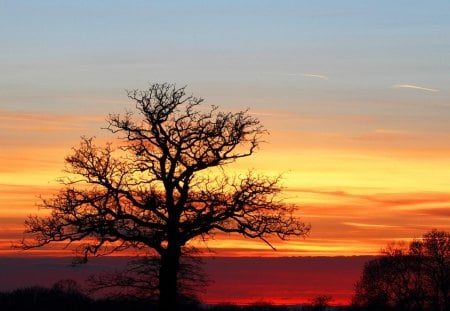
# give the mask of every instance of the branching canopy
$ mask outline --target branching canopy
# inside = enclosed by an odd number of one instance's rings
[[[63,186],[59,193],[51,198],[43,200],[42,207],[51,209],[51,215],[45,218],[29,217],[26,221],[26,232],[32,236],[21,243],[25,249],[43,246],[53,241],[80,242],[80,250],[85,256],[131,248],[150,248],[163,255],[171,243],[183,248],[189,240],[198,237],[207,237],[217,231],[240,234],[250,238],[258,238],[268,243],[269,235],[284,239],[293,236],[305,236],[310,228],[293,216],[294,208],[278,201],[275,196],[280,192],[279,179],[259,175],[251,172],[244,176],[229,177],[224,170],[210,171],[215,167],[219,167],[254,153],[266,131],[258,120],[245,111],[235,113],[219,111],[217,107],[207,109],[200,105],[203,100],[186,94],[184,87],[180,88],[170,84],[154,84],[144,91],[130,91],[127,96],[136,103],[136,110],[120,115],[109,115],[107,129],[118,136],[120,142],[100,147],[96,145],[93,138],[82,138],[81,143],[66,160],[68,176],[62,180]]]

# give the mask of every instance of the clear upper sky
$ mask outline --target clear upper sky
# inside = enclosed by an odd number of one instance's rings
[[[1,68],[2,74],[0,79],[2,107],[41,110],[67,109],[56,96],[79,96],[120,94],[124,88],[143,87],[150,81],[173,81],[192,86],[193,90],[206,97],[219,96],[241,104],[311,111],[377,112],[391,108],[392,101],[411,102],[407,107],[394,107],[398,109],[421,110],[415,105],[424,94],[417,92],[402,92],[391,90],[393,86],[405,84],[440,90],[430,98],[432,103],[447,105],[446,94],[449,90],[450,2],[446,1],[259,1],[1,1],[0,8]],[[311,108],[311,102],[319,101],[335,103]],[[39,100],[40,95],[54,98]],[[21,100],[25,95],[32,99]],[[313,73],[320,76],[305,76]]]
[[[144,88],[150,82],[173,82],[190,86],[188,90],[212,103],[228,109],[251,108],[252,113],[259,115],[271,133],[267,143],[253,161],[243,163],[268,172],[286,171],[286,185],[293,195],[289,197],[303,206],[300,212],[313,225],[312,238],[292,244],[293,250],[332,253],[375,253],[387,240],[416,236],[433,227],[448,229],[450,194],[450,1],[107,1],[0,1],[0,194],[0,221],[7,229],[0,233],[0,247],[18,234],[23,216],[34,212],[35,194],[45,192],[54,185],[53,180],[61,174],[62,160],[81,135],[98,135],[106,114],[129,108],[124,89]],[[233,249],[236,244],[231,240],[216,243],[220,247]]]

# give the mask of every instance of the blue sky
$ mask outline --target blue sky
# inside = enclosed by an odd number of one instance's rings
[[[411,84],[439,90],[431,99],[437,104],[446,104],[450,81],[450,2],[444,1],[169,1],[2,1],[0,5],[0,37],[2,41],[0,64],[3,73],[0,79],[2,106],[16,109],[20,106],[29,109],[67,109],[59,97],[99,96],[104,98],[120,96],[125,88],[145,87],[148,82],[167,81],[190,85],[193,91],[205,97],[219,100],[222,105],[225,101],[265,108],[273,106],[315,113],[335,112],[334,106],[338,104],[342,113],[359,112],[361,102],[369,113],[387,108],[381,102],[377,107],[366,102],[391,99],[416,101],[416,93],[395,92],[390,88],[394,85]],[[306,103],[320,101],[327,104],[312,108]],[[329,79],[315,78],[304,74],[324,75]],[[47,101],[36,99],[43,96]]]

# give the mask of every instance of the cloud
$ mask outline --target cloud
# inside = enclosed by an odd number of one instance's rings
[[[398,226],[381,224],[373,224],[363,223],[349,222],[345,222],[342,224],[349,226],[355,227],[363,229],[372,229],[381,228],[379,229],[388,228],[398,228]]]
[[[319,74],[305,73],[300,74],[305,77],[311,78],[324,79],[328,79],[328,77],[324,75]]]
[[[450,203],[450,193],[446,192],[416,192],[394,193],[357,194],[339,190],[329,190],[302,188],[292,188],[288,191],[303,193],[307,193],[346,199],[366,201],[367,202],[371,202],[373,207],[392,207],[401,208],[406,211],[417,210],[425,205],[436,208],[443,206],[448,206]]]
[[[4,110],[0,110],[0,129],[10,131],[45,132],[79,132],[88,128],[90,124],[91,126],[98,124],[106,118],[95,115],[80,115],[62,114],[38,112],[24,112]]]
[[[379,128],[381,129],[376,129],[370,132],[355,136],[350,136],[349,138],[354,140],[367,142],[380,141],[386,143],[394,141],[403,141],[417,139],[420,134],[409,131],[403,130],[387,129]]]
[[[439,92],[439,90],[437,89],[424,87],[416,85],[406,84],[396,84],[392,86],[392,88],[399,89],[401,88],[414,89],[429,92]]]
[[[325,80],[330,78],[326,76],[321,74],[309,73],[284,73],[280,75],[294,77],[297,77],[302,76],[308,78],[320,79],[324,79]]]
[[[430,216],[439,217],[450,218],[450,210],[447,205],[439,208],[427,208],[415,210],[415,212],[419,215]]]
[[[251,115],[265,117],[291,117],[292,115],[292,113],[288,113],[267,111],[249,111],[250,116]]]

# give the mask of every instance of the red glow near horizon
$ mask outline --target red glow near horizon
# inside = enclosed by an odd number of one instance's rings
[[[282,305],[290,305],[307,303],[317,296],[324,295],[332,296],[332,305],[349,305],[353,292],[353,286],[360,276],[362,268],[368,257],[286,257],[284,258],[218,258],[209,260],[205,267],[206,271],[213,281],[206,292],[202,297],[206,303],[216,304],[221,303],[250,304],[257,302],[263,302]]]
[[[205,291],[199,294],[203,303],[212,304],[230,303],[244,305],[260,302],[282,305],[291,305],[308,303],[317,296],[326,295],[332,297],[331,305],[348,305],[351,299],[355,282],[359,279],[364,263],[374,257],[361,256],[363,257],[281,257],[277,258],[257,257],[204,257],[204,270],[207,276],[211,281]],[[111,270],[122,269],[129,257],[108,257],[94,258],[85,265],[71,267],[71,257],[0,257],[0,291],[8,291],[16,288],[36,285],[49,286],[61,279],[73,279],[83,285],[89,275],[98,273],[104,269]]]

